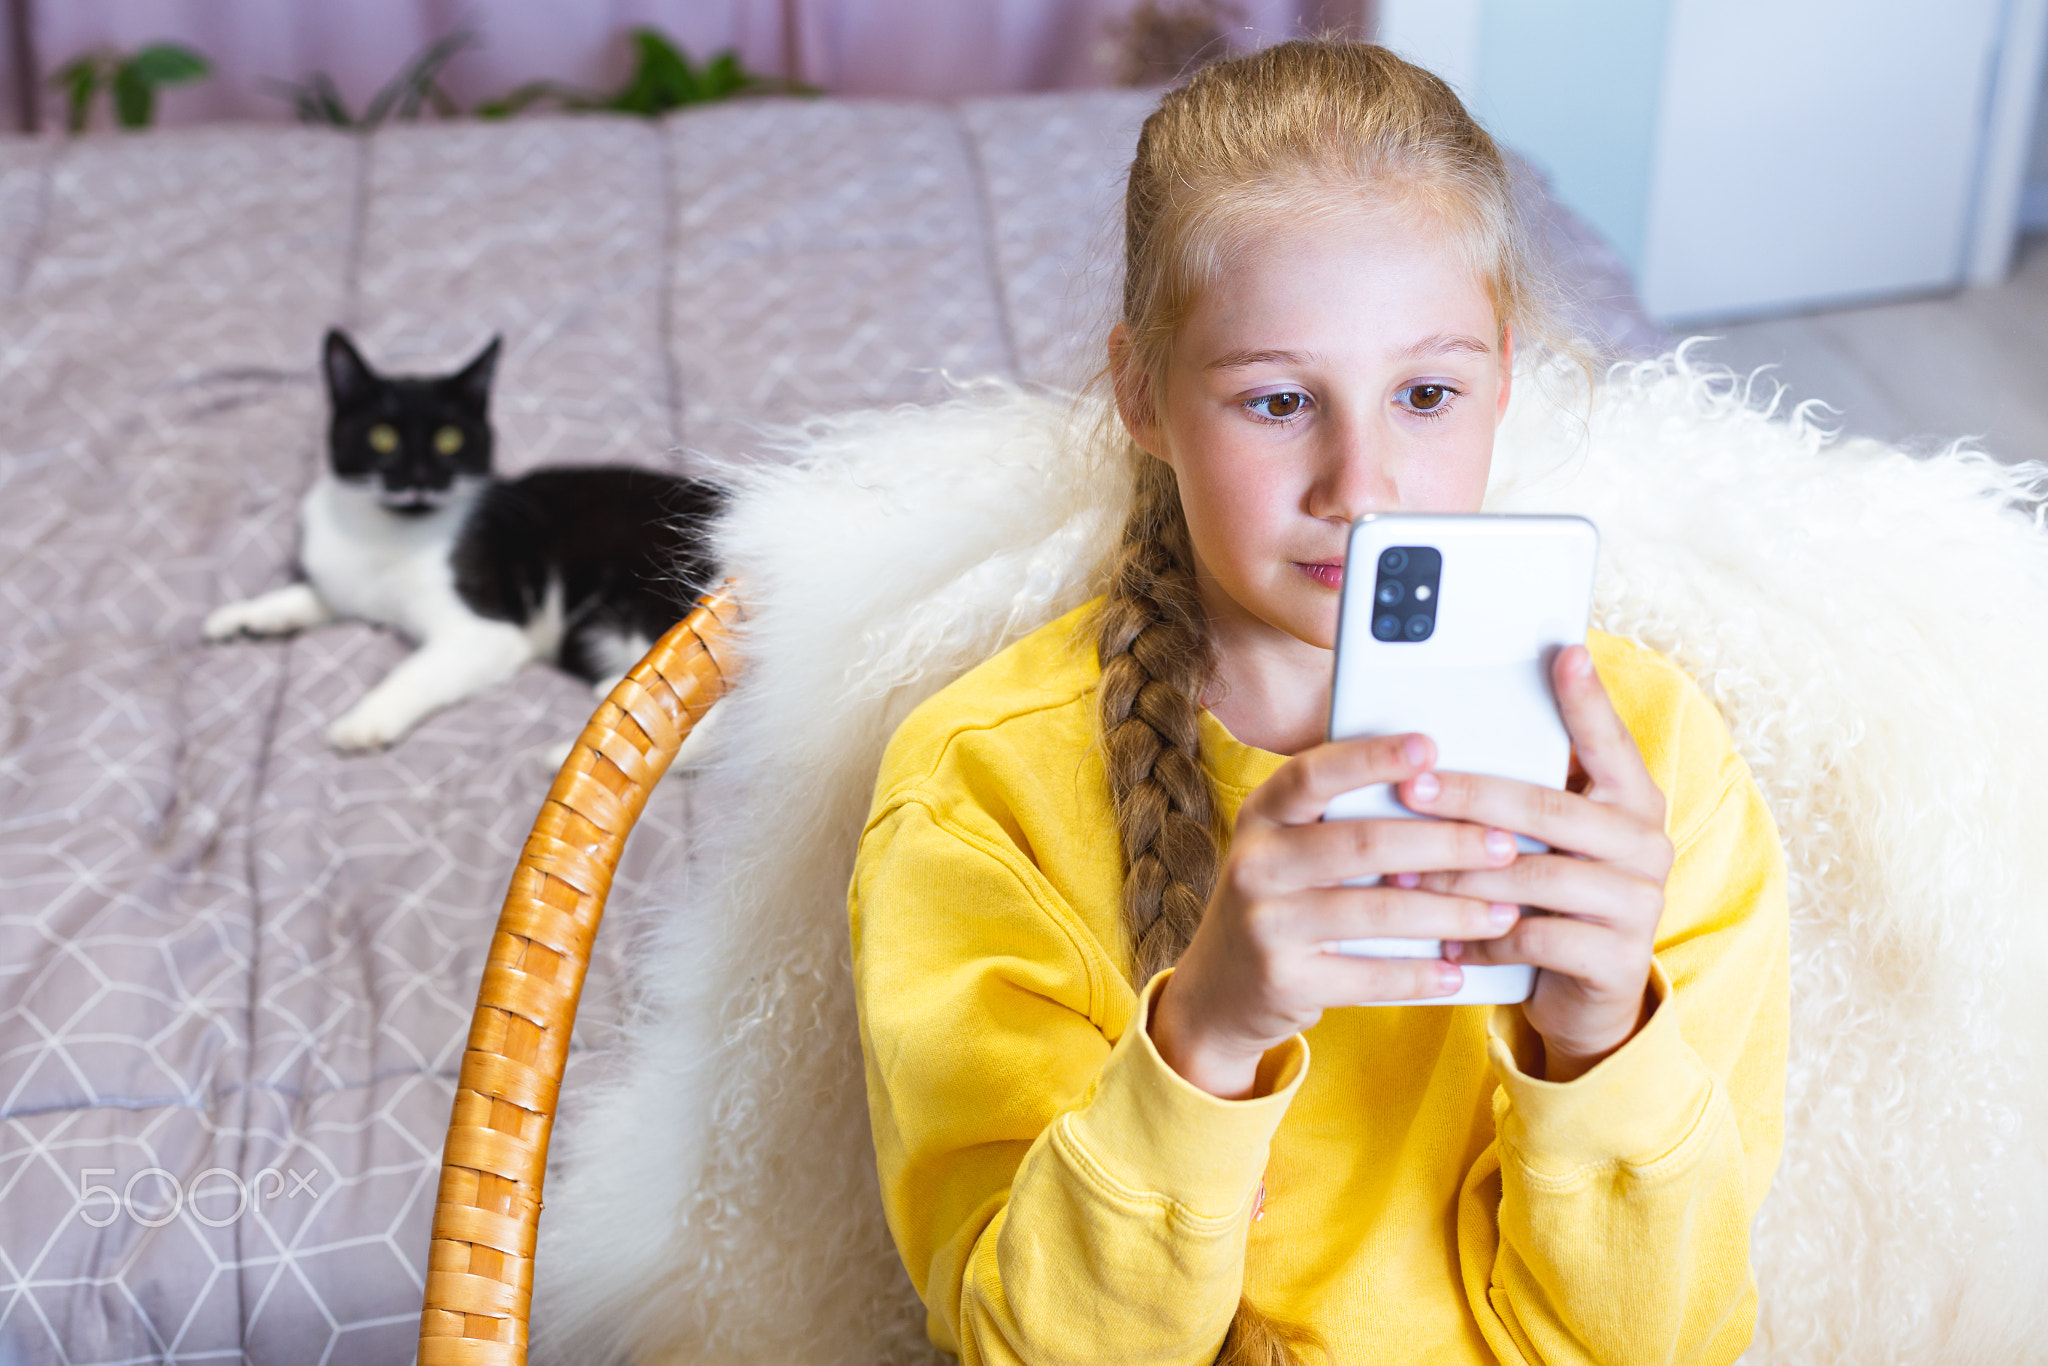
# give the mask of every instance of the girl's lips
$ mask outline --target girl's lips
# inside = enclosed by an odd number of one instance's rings
[[[1344,566],[1342,561],[1309,563],[1295,562],[1297,568],[1321,586],[1334,590],[1342,587]]]

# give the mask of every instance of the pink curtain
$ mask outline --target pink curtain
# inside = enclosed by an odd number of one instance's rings
[[[592,87],[614,86],[631,64],[624,33],[636,25],[658,26],[697,58],[731,47],[757,72],[784,73],[786,12],[795,11],[801,76],[838,94],[942,97],[1106,84],[1114,80],[1117,58],[1111,30],[1135,0],[487,0],[107,0],[16,0],[30,6],[40,67],[45,74],[82,52],[105,44],[128,50],[159,39],[182,42],[209,57],[216,74],[204,83],[165,91],[158,119],[164,123],[291,117],[287,103],[266,92],[266,79],[297,79],[325,69],[355,109],[427,43],[467,24],[484,38],[450,65],[443,85],[465,107],[542,76]],[[1324,26],[1362,31],[1370,0],[1236,0],[1246,19],[1236,44],[1249,48]],[[42,105],[47,126],[59,105],[47,91]]]

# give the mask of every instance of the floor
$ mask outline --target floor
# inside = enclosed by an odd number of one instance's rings
[[[1840,423],[1847,432],[1928,446],[1971,435],[1982,448],[2009,461],[2048,458],[2048,234],[2025,240],[2016,269],[2004,285],[1929,298],[1701,328],[1720,339],[1705,347],[1706,355],[1743,372],[1769,363],[1793,400],[1819,398],[1841,410]]]

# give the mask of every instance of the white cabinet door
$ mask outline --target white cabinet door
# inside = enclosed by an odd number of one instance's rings
[[[2001,32],[2001,0],[1672,0],[1639,288],[1651,313],[1665,319],[1732,315],[1951,286],[1962,278],[1982,151],[1986,108]]]
[[[2012,233],[2029,108],[2048,0],[1379,0],[1381,40],[1447,77],[1499,137],[1549,172],[1556,195],[1606,234],[1634,269],[1648,311],[1673,324],[1938,289],[1999,276]]]

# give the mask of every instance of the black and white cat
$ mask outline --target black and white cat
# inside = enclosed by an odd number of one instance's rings
[[[202,626],[207,639],[287,634],[347,616],[394,628],[419,647],[326,731],[340,751],[369,750],[394,743],[430,713],[503,681],[533,660],[549,660],[605,692],[714,581],[701,532],[723,500],[718,486],[633,467],[543,468],[511,481],[493,478],[488,399],[500,341],[494,338],[464,369],[442,378],[377,375],[338,329],[325,337],[323,367],[331,403],[329,466],[304,497],[300,513],[299,583],[214,610]]]

